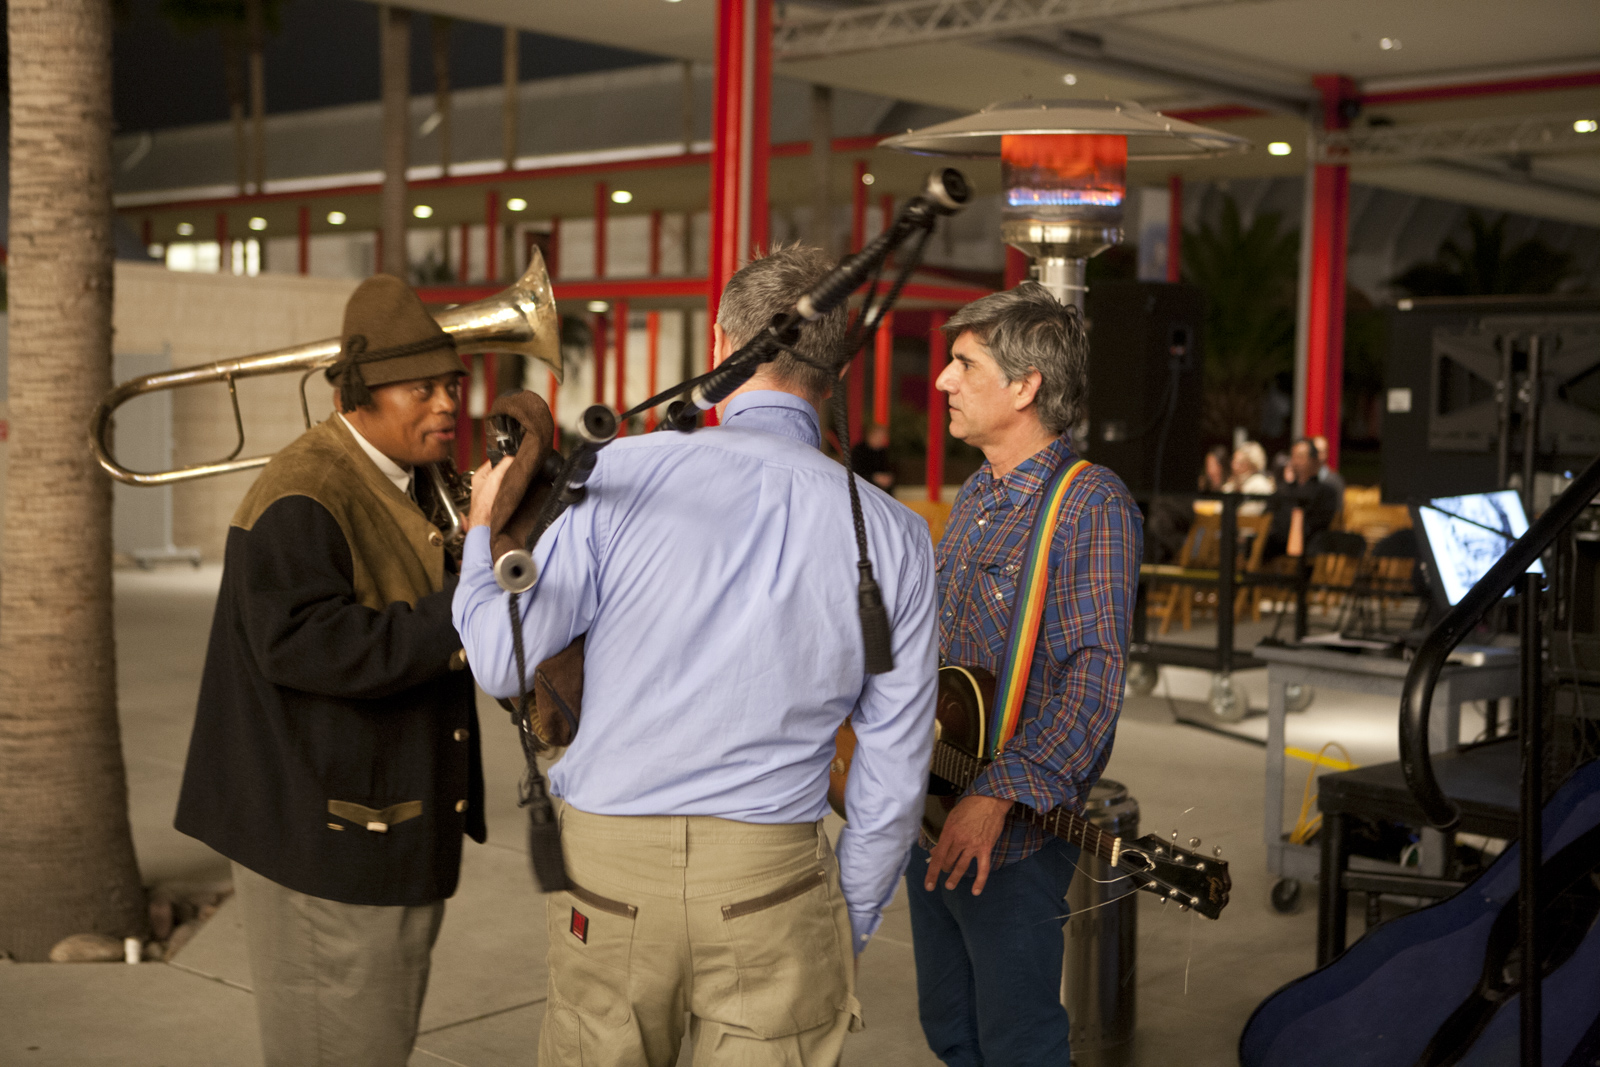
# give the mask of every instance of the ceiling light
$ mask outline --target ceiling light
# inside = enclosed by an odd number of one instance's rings
[[[871,172],[861,174],[861,179],[862,183],[869,186],[875,183],[875,177]]]
[[[165,247],[159,243],[153,243],[147,247],[147,254],[154,259],[163,259],[165,255]]]
[[[186,222],[182,222],[177,225],[176,230],[177,234],[181,236],[191,236],[195,231],[193,224]]]
[[[249,219],[248,226],[251,230],[260,231],[267,229],[267,219],[257,216]]]
[[[506,205],[507,209],[514,212],[519,212],[525,210],[528,205],[526,200],[522,198],[512,198],[507,200]]]
[[[433,214],[433,208],[429,205],[423,204],[419,204],[413,207],[413,215],[420,219],[425,219],[430,218]]]
[[[1388,37],[1380,38],[1379,47],[1383,50],[1400,50],[1402,46],[1402,41],[1398,38]]]
[[[1063,83],[1067,85],[1075,85],[1077,82],[1077,76],[1073,73],[1067,73],[1062,76]]]
[[[633,195],[630,191],[619,189],[611,193],[610,198],[613,203],[622,204],[630,203],[633,199]]]
[[[1287,156],[1291,154],[1292,147],[1288,142],[1280,141],[1270,142],[1267,149],[1270,155],[1277,156]]]
[[[610,306],[606,301],[600,300],[590,300],[586,306],[588,311],[595,314],[604,314],[610,310]],[[674,0],[669,0],[669,2],[674,2]]]
[[[329,224],[337,226],[343,224],[347,221],[347,217],[344,212],[335,210],[328,213],[326,219]]]
[[[1580,133],[1592,133],[1600,129],[1600,123],[1593,119],[1582,119],[1574,121],[1573,126],[1574,131]]]

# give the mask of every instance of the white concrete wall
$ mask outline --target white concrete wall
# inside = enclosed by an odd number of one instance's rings
[[[171,272],[158,265],[117,262],[115,279],[114,344],[116,353],[168,353],[174,369],[330,338],[339,334],[345,301],[358,283],[355,279],[307,277],[273,273],[250,277]],[[256,475],[254,471],[179,484],[173,492],[173,540],[178,547],[199,547],[207,560],[220,560],[231,515]],[[234,447],[236,435],[226,387],[218,383],[173,392],[173,451],[176,464],[189,464],[224,458]],[[275,452],[304,431],[296,374],[240,381],[238,389],[246,436],[244,456]],[[321,420],[331,409],[331,389],[317,374],[306,384],[312,419]]]

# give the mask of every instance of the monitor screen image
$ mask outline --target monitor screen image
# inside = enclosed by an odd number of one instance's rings
[[[1442,587],[1450,604],[1457,604],[1470,588],[1498,561],[1512,541],[1527,531],[1529,524],[1519,496],[1515,490],[1502,491],[1432,499],[1416,509]],[[1535,561],[1528,571],[1542,574],[1542,563]]]

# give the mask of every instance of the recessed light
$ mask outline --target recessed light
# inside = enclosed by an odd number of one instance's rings
[[[610,310],[610,306],[606,301],[600,300],[590,300],[586,306],[588,311],[595,314],[604,314]]]
[[[631,202],[633,198],[633,194],[627,190],[618,189],[612,192],[610,196],[612,202],[619,204],[626,204]]]
[[[1077,84],[1077,76],[1073,73],[1067,73],[1062,76],[1063,83],[1070,86]]]
[[[329,224],[337,226],[344,224],[347,220],[347,216],[344,212],[335,210],[328,213],[326,219]]]
[[[176,225],[176,232],[181,236],[190,236],[195,232],[195,228],[192,223],[184,222]]]
[[[528,205],[526,200],[522,198],[514,198],[507,199],[506,206],[509,211],[519,212],[525,210]]]
[[[1380,49],[1385,50],[1400,50],[1402,46],[1402,42],[1399,38],[1391,37],[1382,37],[1379,42]]]
[[[251,230],[260,231],[267,229],[267,219],[257,216],[249,219],[248,226]]]
[[[423,219],[430,218],[433,214],[433,208],[429,205],[423,204],[419,204],[413,207],[413,215],[418,218]]]
[[[1270,155],[1277,156],[1286,156],[1290,155],[1292,151],[1292,147],[1288,142],[1280,141],[1275,141],[1268,144],[1268,151]]]
[[[1593,119],[1582,119],[1574,121],[1573,126],[1574,131],[1580,133],[1593,133],[1600,129],[1600,123]]]
[[[861,178],[862,183],[869,186],[875,183],[875,176],[869,172],[863,174]]]

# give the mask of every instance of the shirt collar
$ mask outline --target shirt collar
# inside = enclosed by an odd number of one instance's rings
[[[409,496],[413,473],[404,469],[370,443],[341,413],[339,417],[364,452],[374,463],[383,475],[395,485],[403,495]]]
[[[773,390],[753,390],[737,395],[727,403],[722,420],[722,425],[733,425],[788,437],[814,448],[821,448],[821,436],[817,413],[809,402],[794,394]]]
[[[1071,461],[1073,453],[1065,437],[1058,437],[1047,446],[1035,453],[1002,478],[994,478],[991,465],[986,461],[980,471],[980,490],[989,493],[996,493],[1003,488],[1012,506],[1022,506],[1041,492],[1054,474],[1063,464]]]

